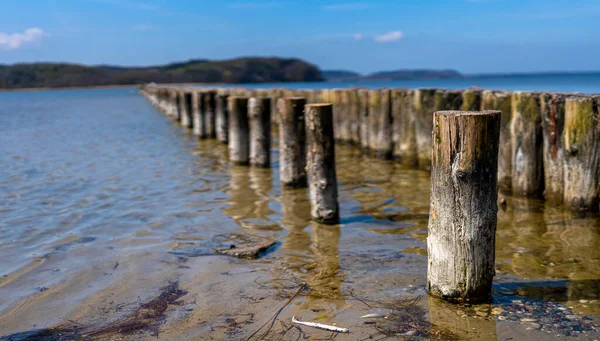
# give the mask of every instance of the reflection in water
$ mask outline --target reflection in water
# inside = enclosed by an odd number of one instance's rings
[[[490,314],[492,307],[490,304],[485,304],[468,307],[473,310],[471,316],[465,311],[463,305],[449,304],[433,297],[428,297],[428,305],[431,325],[433,329],[448,330],[460,340],[471,340],[496,341],[496,322]]]
[[[279,225],[270,221],[269,216],[274,212],[270,207],[270,192],[272,188],[272,178],[270,169],[260,168],[253,168],[242,166],[230,166],[230,173],[231,178],[229,189],[225,192],[231,196],[227,202],[229,206],[222,211],[231,216],[240,227],[251,229],[266,230],[272,230],[276,231],[281,229]]]
[[[310,234],[306,231],[306,227],[310,225],[311,218],[310,209],[310,203],[307,196],[307,190],[303,188],[291,189],[282,189],[280,198],[282,214],[281,224],[288,231],[285,237],[281,248],[286,258],[286,262],[288,267],[302,275],[307,272],[306,265],[310,262],[313,257],[311,246],[311,239]]]
[[[313,244],[312,250],[315,255],[314,263],[308,283],[310,287],[309,297],[314,298],[320,298],[337,299],[342,298],[341,287],[344,277],[340,271],[339,254],[339,243],[341,232],[339,225],[330,226],[318,224],[314,221],[311,225]]]

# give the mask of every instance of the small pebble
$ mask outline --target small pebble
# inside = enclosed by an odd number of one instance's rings
[[[504,310],[501,308],[494,308],[491,310],[491,314],[493,315],[497,315],[501,314]]]

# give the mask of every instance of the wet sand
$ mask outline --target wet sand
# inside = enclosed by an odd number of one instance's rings
[[[306,190],[282,190],[278,183],[276,139],[272,151],[272,170],[229,166],[225,146],[213,141],[196,141],[193,136],[151,108],[142,97],[125,90],[97,90],[82,92],[0,94],[1,195],[0,204],[0,340],[245,340],[268,321],[305,282],[306,286],[280,314],[269,333],[269,324],[254,336],[270,340],[329,339],[333,334],[308,327],[291,328],[291,318],[349,328],[352,333],[335,335],[336,340],[384,339],[483,340],[600,340],[600,229],[598,219],[579,217],[537,201],[507,197],[507,206],[500,211],[497,239],[497,273],[491,305],[450,305],[428,298],[424,290],[427,264],[425,240],[428,215],[429,173],[403,169],[393,163],[363,156],[353,147],[340,146],[336,149],[342,222],[337,226],[324,226],[311,222]],[[228,246],[227,237],[234,234],[274,239],[279,243],[256,261],[215,254],[214,249]],[[360,319],[368,313],[382,314],[388,318]]]

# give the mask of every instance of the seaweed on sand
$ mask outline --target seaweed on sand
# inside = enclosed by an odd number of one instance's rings
[[[148,332],[158,337],[160,325],[165,321],[165,313],[169,306],[180,304],[176,301],[187,293],[179,288],[178,282],[171,282],[166,286],[161,288],[159,296],[143,304],[123,318],[100,326],[79,326],[73,322],[71,326],[61,325],[49,328],[22,332],[0,337],[0,341],[64,341],[81,340],[85,341],[108,340],[114,340],[116,335],[125,336]]]

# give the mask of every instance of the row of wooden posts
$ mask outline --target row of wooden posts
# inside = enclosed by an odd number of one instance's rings
[[[357,145],[364,151],[376,156],[393,159],[407,167],[430,170],[431,162],[433,112],[444,110],[500,110],[502,114],[498,167],[499,190],[519,196],[542,197],[556,205],[563,205],[573,210],[597,213],[600,209],[600,122],[599,107],[600,97],[569,93],[513,92],[471,89],[467,90],[419,89],[335,89],[313,90],[230,88],[209,89],[187,88],[153,88],[157,98],[164,105],[171,116],[180,117],[182,124],[193,128],[195,134],[202,138],[216,137],[223,142],[227,142],[227,96],[270,98],[271,121],[278,123],[277,99],[288,97],[304,97],[308,103],[333,103],[334,137],[336,142]]]
[[[339,219],[335,165],[335,140],[358,144],[366,151],[382,157],[396,157],[408,166],[418,166],[431,170],[431,199],[428,230],[428,293],[449,300],[479,300],[489,297],[495,270],[495,237],[497,218],[497,195],[504,173],[499,168],[503,161],[517,164],[510,169],[512,189],[528,187],[533,179],[523,178],[524,184],[514,179],[530,169],[529,147],[541,149],[542,145],[529,145],[535,137],[525,133],[533,121],[533,108],[538,95],[527,93],[508,94],[499,92],[427,90],[357,90],[285,91],[276,102],[268,95],[271,90],[221,89],[216,90],[143,87],[142,92],[154,105],[202,138],[215,138],[228,143],[230,161],[264,168],[270,165],[269,159],[272,112],[279,123],[281,183],[287,186],[303,186],[308,182],[312,218],[325,223],[336,223]],[[588,113],[584,104],[590,97],[565,98],[563,117],[568,118],[567,112],[575,104],[579,113]],[[450,109],[458,104],[464,109],[480,109],[492,97],[490,106],[501,110],[430,111],[426,116],[424,109]],[[587,148],[588,139],[598,136],[593,129],[591,137],[581,133],[581,128],[574,128],[580,148]],[[507,151],[502,142],[518,146],[509,148],[511,158],[501,161]],[[593,125],[597,123],[597,106],[590,108]],[[561,156],[567,171],[569,165],[564,152]],[[580,165],[578,169],[599,161],[595,159]],[[581,127],[589,126],[578,117],[577,124]],[[505,110],[511,113],[507,124]],[[563,131],[570,129],[565,123]]]

